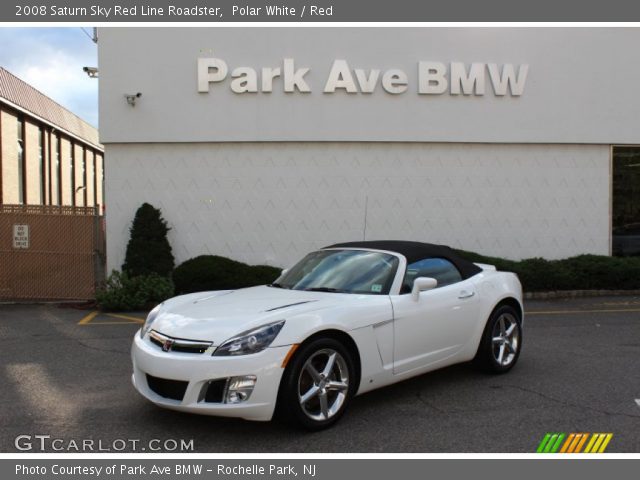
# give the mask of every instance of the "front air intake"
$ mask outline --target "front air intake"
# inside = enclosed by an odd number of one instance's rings
[[[149,388],[158,395],[162,397],[179,401],[183,400],[188,385],[188,381],[181,381],[165,379],[152,376],[147,373],[146,377]]]

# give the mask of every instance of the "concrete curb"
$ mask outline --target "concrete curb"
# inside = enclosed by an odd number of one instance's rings
[[[640,290],[569,290],[565,291],[532,292],[524,292],[524,298],[528,300],[560,299],[572,298],[589,297],[612,296],[629,296],[640,295]]]

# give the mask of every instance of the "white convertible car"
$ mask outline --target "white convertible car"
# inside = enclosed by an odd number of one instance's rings
[[[523,316],[521,285],[515,273],[499,272],[492,266],[470,263],[445,246],[399,241],[369,241],[333,245],[307,255],[270,285],[227,291],[202,292],[172,298],[153,309],[132,343],[133,383],[139,393],[158,406],[200,414],[239,417],[252,420],[270,420],[276,412],[310,429],[325,428],[338,420],[356,395],[456,363],[473,361],[486,370],[500,374],[513,368],[521,351]]]

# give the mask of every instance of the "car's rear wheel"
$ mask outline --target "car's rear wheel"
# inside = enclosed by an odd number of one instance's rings
[[[278,403],[278,409],[281,416],[308,429],[317,430],[326,428],[333,424],[342,416],[355,392],[355,367],[350,352],[338,341],[332,338],[319,338],[301,346],[284,372]]]
[[[516,364],[519,357],[522,345],[522,336],[521,319],[518,311],[509,305],[501,305],[493,311],[486,325],[474,362],[479,367],[486,371],[494,373],[504,373],[510,370]]]

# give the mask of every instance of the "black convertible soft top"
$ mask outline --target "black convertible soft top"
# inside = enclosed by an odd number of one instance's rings
[[[455,251],[446,246],[419,242],[391,240],[382,240],[380,241],[365,241],[341,243],[325,247],[323,248],[355,248],[384,250],[398,253],[404,256],[409,264],[425,258],[442,258],[447,260],[455,265],[464,279],[468,278],[482,271],[482,269],[473,263],[468,261],[457,255]]]

